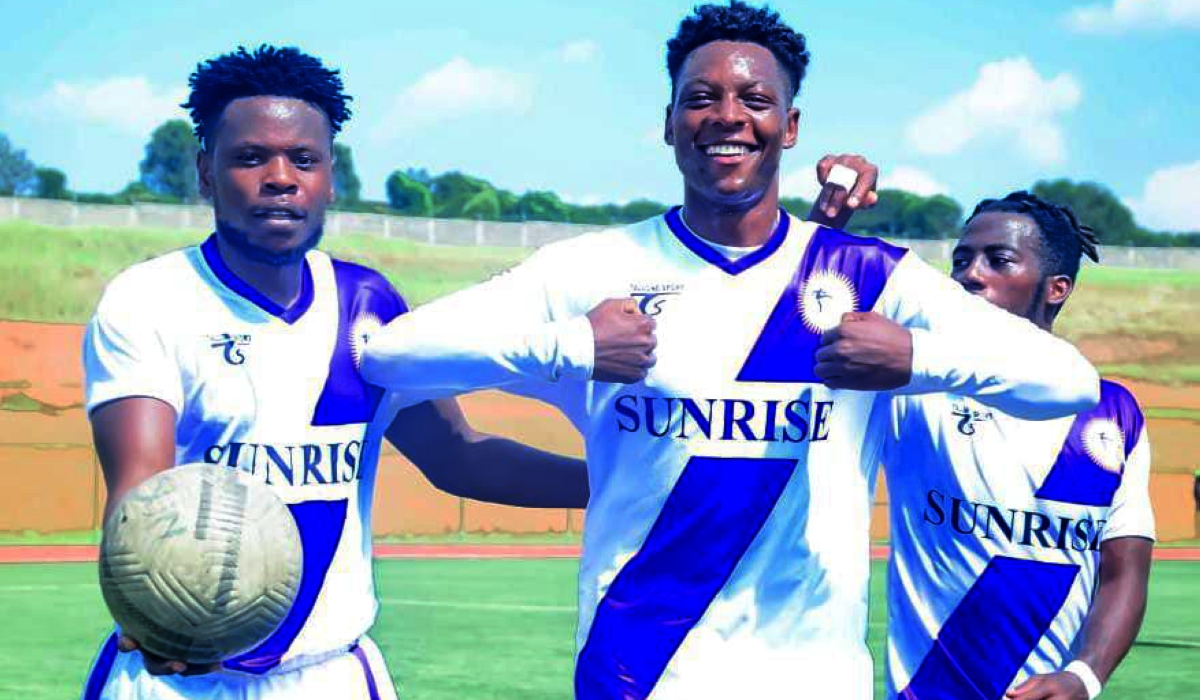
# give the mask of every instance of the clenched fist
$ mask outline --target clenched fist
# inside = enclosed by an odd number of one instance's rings
[[[605,300],[586,314],[592,326],[595,346],[595,357],[592,379],[600,382],[633,383],[643,380],[655,362],[654,351],[656,344],[654,319],[641,313],[635,300],[631,298]]]
[[[844,314],[840,324],[822,335],[820,346],[816,353],[815,373],[829,388],[871,391],[883,391],[903,387],[911,381],[913,349],[911,333],[907,329],[885,317],[872,312],[854,312]]]

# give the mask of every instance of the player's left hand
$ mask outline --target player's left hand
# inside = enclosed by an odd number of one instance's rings
[[[912,365],[912,337],[908,329],[874,312],[852,312],[844,314],[840,324],[822,335],[816,355],[815,373],[829,388],[874,391],[892,390],[907,385],[911,379]]]
[[[1088,700],[1088,693],[1082,680],[1072,673],[1062,672],[1033,676],[1014,688],[1007,691],[1006,697],[1015,700]]]
[[[855,154],[828,154],[817,163],[817,178],[822,187],[810,214],[810,220],[819,224],[836,228],[843,228],[857,210],[872,208],[878,201],[876,190],[879,172],[878,167],[862,156]],[[850,189],[829,181],[830,174],[836,164],[853,170],[857,177],[855,184]]]

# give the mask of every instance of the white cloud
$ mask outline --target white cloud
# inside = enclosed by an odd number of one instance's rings
[[[383,120],[375,131],[377,137],[385,138],[464,115],[491,112],[527,113],[533,106],[533,80],[530,75],[497,67],[479,66],[462,57],[456,57],[425,74],[397,95]]]
[[[1195,194],[1200,188],[1200,160],[1195,162],[1169,166],[1153,172],[1147,180],[1140,197],[1125,202],[1133,209],[1137,223],[1148,228],[1175,231],[1191,231],[1200,230],[1200,200]]]
[[[811,165],[786,173],[781,177],[780,186],[780,194],[784,197],[801,197],[810,201],[814,201],[821,189],[814,166]]]
[[[588,39],[581,39],[568,42],[561,46],[558,51],[558,55],[564,63],[589,63],[598,60],[600,56],[600,45],[595,41]]]
[[[1050,165],[1064,162],[1066,154],[1063,132],[1057,120],[1061,115],[1074,109],[1081,101],[1083,91],[1074,76],[1064,73],[1049,79],[1042,77],[1026,57],[1015,57],[983,65],[973,85],[953,95],[916,117],[907,125],[906,136],[909,143],[918,153],[940,155],[956,153],[973,140],[987,137],[1012,138],[1029,159],[1040,165]]]
[[[946,194],[950,191],[946,185],[936,180],[932,175],[918,168],[907,166],[900,166],[882,173],[878,187],[880,189],[897,189],[902,190],[925,197],[937,194]]]
[[[145,135],[162,122],[174,118],[187,118],[187,114],[178,105],[186,99],[186,90],[182,88],[156,91],[145,76],[118,76],[95,82],[78,82],[55,81],[46,92],[20,106],[32,114],[51,115],[91,123],[108,125],[134,135]]]
[[[1187,28],[1200,29],[1200,0],[1113,0],[1112,4],[1095,4],[1073,9],[1065,17],[1067,27],[1077,32],[1092,34],[1114,34],[1141,29]]]

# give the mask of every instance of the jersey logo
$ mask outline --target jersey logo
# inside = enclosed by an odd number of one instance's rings
[[[245,363],[246,357],[240,348],[248,346],[252,337],[248,334],[237,334],[224,333],[209,336],[210,348],[223,348],[223,356],[226,362],[231,365],[240,365]]]
[[[370,312],[364,312],[352,324],[350,335],[350,345],[355,366],[361,368],[363,350],[369,342],[371,336],[376,333],[382,328],[382,324],[378,316]]]
[[[957,423],[957,428],[960,433],[967,436],[972,436],[976,434],[977,430],[977,425],[982,422],[992,420],[993,416],[990,411],[981,411],[975,410],[965,403],[957,403],[952,406],[952,415],[959,419]]]
[[[672,283],[640,284],[631,284],[631,296],[637,300],[639,311],[647,316],[657,316],[663,311],[663,305],[670,297],[680,294],[684,285]]]
[[[1124,464],[1125,453],[1124,436],[1116,422],[1109,418],[1094,418],[1085,425],[1082,434],[1082,440],[1085,451],[1098,466],[1110,472],[1120,473]]]
[[[801,318],[806,326],[815,333],[823,333],[836,327],[844,314],[856,311],[858,307],[858,295],[851,280],[841,271],[829,269],[815,271],[800,288],[797,298]]]

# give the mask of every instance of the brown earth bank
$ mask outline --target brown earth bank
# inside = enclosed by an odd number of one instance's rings
[[[78,325],[0,322],[0,408],[19,406],[27,410],[0,410],[0,531],[41,531],[84,530],[96,527],[103,509],[104,489],[91,448],[90,428],[82,406],[82,368],[79,358],[84,328]],[[379,535],[413,535],[461,532],[501,532],[524,533],[579,531],[584,523],[582,511],[513,509],[464,500],[436,491],[408,461],[388,447],[381,458],[372,529]],[[1152,490],[1162,540],[1195,537],[1190,471],[1200,465],[1200,423],[1187,419],[1149,419],[1155,466],[1156,473]],[[560,412],[540,402],[483,391],[460,399],[466,413],[476,429],[517,438],[542,448],[573,455],[582,455],[582,439]],[[1143,382],[1123,381],[1146,407],[1200,409],[1200,387],[1165,387]],[[886,537],[886,489],[880,489],[873,515],[872,537]],[[1141,352],[1164,352],[1165,345],[1142,345]],[[1130,341],[1114,338],[1113,348]]]
[[[1110,336],[1088,337],[1079,341],[1077,345],[1082,353],[1095,364],[1105,364],[1128,363],[1157,359],[1173,355],[1181,348],[1177,340],[1162,338],[1146,338],[1123,336]]]

